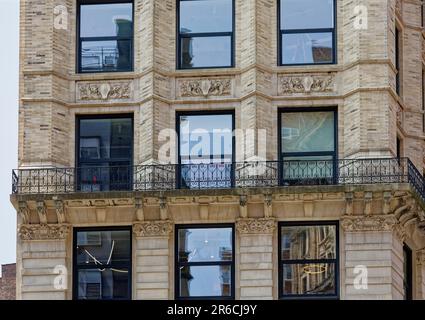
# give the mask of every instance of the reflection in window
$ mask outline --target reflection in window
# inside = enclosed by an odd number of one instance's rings
[[[74,247],[76,260],[74,265],[75,273],[74,281],[77,281],[76,288],[77,288],[76,299],[130,299],[131,241],[131,229],[102,230],[89,230],[81,229],[76,231],[75,242]]]
[[[177,245],[178,251],[176,259],[177,272],[176,293],[176,298],[211,298],[215,297],[228,298],[233,298],[233,257],[233,228],[216,226],[195,228],[184,227],[182,226],[177,228]]]
[[[127,190],[131,188],[131,178],[132,172],[131,168],[132,160],[132,139],[133,135],[132,120],[130,116],[122,116],[115,118],[88,118],[84,117],[79,119],[79,134],[78,171],[79,187],[81,191],[98,191]]]
[[[106,3],[86,4],[82,3],[79,8],[80,15],[79,42],[79,72],[102,72],[125,71],[132,71],[133,19],[133,5],[131,1],[116,1],[117,3]]]
[[[290,297],[337,296],[337,227],[335,224],[323,225],[289,225],[281,224],[280,229],[280,277],[281,281],[280,288],[280,294],[281,298]]]
[[[181,114],[179,117],[179,162],[181,165],[181,187],[186,188],[227,188],[231,186],[232,178],[233,142],[233,114],[203,114],[189,115]]]
[[[231,67],[233,63],[233,0],[179,0],[179,68],[183,69],[196,68],[225,67]]]
[[[335,170],[336,148],[335,138],[336,134],[335,125],[336,113],[332,111],[310,111],[306,112],[281,112],[281,152],[283,179],[284,184],[296,184],[302,180],[303,184],[332,184]]]
[[[280,32],[281,52],[280,57],[281,65],[314,64],[330,64],[335,62],[335,47],[334,0],[280,0]]]

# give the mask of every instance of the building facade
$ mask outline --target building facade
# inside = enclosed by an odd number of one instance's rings
[[[23,299],[358,299],[425,299],[425,268],[424,89],[425,38],[422,1],[416,0],[21,0],[19,147],[19,168],[13,172],[12,202],[17,212],[17,299]]]
[[[13,264],[9,264],[1,265],[0,288],[0,300],[15,300],[16,298],[16,265],[14,262]]]

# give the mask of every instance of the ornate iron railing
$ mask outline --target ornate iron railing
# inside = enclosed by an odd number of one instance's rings
[[[425,180],[408,158],[397,159],[347,159],[334,161],[326,160],[285,161],[220,163],[204,164],[179,164],[139,165],[128,167],[95,167],[73,168],[45,168],[13,170],[12,177],[12,194],[41,194],[87,192],[130,191],[153,191],[183,189],[215,189],[315,185],[340,185],[363,184],[396,183],[410,183],[420,196],[425,200]]]

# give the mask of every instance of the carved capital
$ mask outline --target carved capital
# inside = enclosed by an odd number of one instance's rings
[[[236,224],[236,228],[240,233],[245,234],[265,234],[272,233],[276,227],[276,223],[275,219],[269,218],[261,218],[257,219],[253,218],[248,218],[246,219],[239,219]]]
[[[20,201],[18,205],[18,212],[21,218],[22,223],[24,224],[28,224],[30,221],[30,212],[27,203],[24,201]]]
[[[60,224],[62,224],[66,222],[66,218],[64,202],[61,200],[55,200],[55,208],[57,216],[58,222]]]
[[[416,253],[416,260],[418,265],[420,265],[425,266],[425,248],[421,250],[418,250]]]
[[[179,89],[179,95],[182,97],[197,97],[220,96],[227,96],[231,95],[232,91],[232,83],[231,79],[222,79],[214,78],[212,79],[200,79],[180,80],[178,85]]]
[[[63,224],[35,224],[31,225],[25,224],[27,225],[22,225],[19,229],[18,233],[21,239],[26,241],[33,240],[62,240],[66,239],[71,229],[69,225]]]
[[[168,237],[172,231],[173,223],[168,220],[166,221],[147,221],[134,224],[133,231],[136,237]]]
[[[36,205],[36,207],[40,223],[41,224],[47,224],[47,208],[44,202],[45,201],[38,201]]]

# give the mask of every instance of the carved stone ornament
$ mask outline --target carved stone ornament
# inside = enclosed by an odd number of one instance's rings
[[[344,216],[341,220],[341,226],[344,230],[349,232],[362,231],[392,231],[397,226],[398,222],[396,218],[392,215],[387,215],[383,216]]]
[[[327,75],[297,75],[281,76],[279,80],[279,94],[282,95],[300,93],[308,94],[311,93],[320,93],[331,92],[335,90],[335,77],[332,73],[331,75],[325,74]]]
[[[257,218],[259,219],[252,218],[248,218],[246,219],[239,219],[236,224],[236,228],[240,233],[245,234],[253,234],[272,233],[276,227],[276,224],[275,219],[267,218]]]
[[[57,224],[37,224],[29,225],[25,224],[20,226],[18,233],[22,240],[61,240],[66,239],[70,231],[70,225],[61,224],[63,225]]]
[[[132,89],[132,85],[131,81],[120,82],[114,81],[116,82],[105,82],[101,83],[95,82],[81,82],[77,83],[77,100],[83,101],[87,101],[126,100],[131,99]]]
[[[231,79],[193,79],[189,80],[179,80],[179,95],[182,97],[197,97],[220,96],[227,96],[231,95],[232,89],[232,84]]]
[[[150,221],[142,222],[134,224],[133,229],[133,231],[136,237],[167,237],[172,231],[173,226],[172,222],[167,220],[168,221]]]

